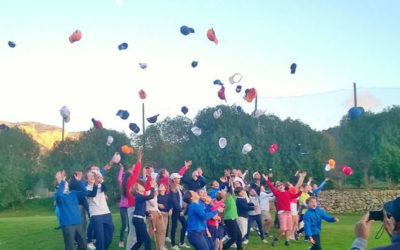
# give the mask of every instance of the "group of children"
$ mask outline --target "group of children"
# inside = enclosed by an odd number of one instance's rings
[[[325,182],[319,187],[310,188],[311,180],[303,184],[306,173],[299,173],[297,185],[277,181],[271,183],[272,173],[267,175],[256,172],[252,175],[254,181],[250,184],[246,181],[247,171],[243,173],[239,170],[225,170],[224,176],[217,180],[212,181],[211,190],[208,194],[205,187],[207,183],[201,168],[194,169],[189,178],[184,178],[193,162],[187,160],[179,171],[170,175],[167,169],[160,169],[157,174],[152,164],[148,164],[142,169],[141,161],[143,153],[139,151],[137,163],[126,171],[120,161],[120,157],[117,152],[102,170],[94,166],[87,168],[84,179],[82,172],[76,172],[69,182],[74,188],[69,185],[64,172],[57,172],[56,179],[59,186],[55,193],[56,204],[59,211],[59,220],[63,233],[65,249],[74,249],[74,245],[78,244],[78,249],[94,248],[90,241],[95,238],[95,250],[108,249],[112,240],[114,228],[110,211],[107,204],[106,189],[103,179],[103,173],[117,163],[120,167],[118,181],[121,192],[120,208],[121,224],[119,247],[128,249],[138,249],[143,245],[146,250],[154,249],[163,250],[167,249],[164,242],[169,241],[172,249],[190,248],[185,242],[185,237],[195,249],[207,250],[236,248],[243,249],[243,245],[248,243],[253,222],[257,224],[260,241],[266,244],[272,222],[270,211],[270,202],[274,201],[279,222],[279,232],[272,242],[272,246],[276,245],[280,237],[285,235],[285,245],[288,245],[292,235],[296,240],[304,230],[307,240],[312,243],[312,249],[320,249],[320,235],[321,219],[333,222],[338,220],[330,216],[318,207],[318,194]],[[178,220],[181,225],[179,244],[175,241]],[[87,204],[90,219],[89,226],[86,228],[85,204]],[[128,239],[124,243],[124,233],[128,227]],[[152,246],[151,236],[155,235],[155,246]],[[298,228],[299,221],[305,227]],[[298,215],[298,204],[300,209],[300,219]],[[183,188],[181,181],[187,188]]]

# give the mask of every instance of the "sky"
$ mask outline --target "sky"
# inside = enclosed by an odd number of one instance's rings
[[[88,130],[92,126],[91,117],[100,120],[105,128],[129,132],[128,124],[133,121],[141,126],[142,102],[138,95],[140,88],[146,91],[145,108],[147,117],[160,113],[159,120],[178,115],[183,104],[189,108],[188,118],[193,119],[199,110],[217,105],[240,105],[247,112],[254,110],[254,104],[243,101],[243,93],[235,93],[236,85],[229,84],[228,77],[239,72],[243,77],[240,83],[244,88],[256,88],[258,93],[258,108],[284,119],[288,117],[301,120],[315,129],[321,130],[338,125],[353,103],[353,83],[357,82],[359,105],[376,113],[390,105],[400,105],[400,73],[398,69],[400,50],[400,1],[349,0],[327,1],[300,0],[296,1],[177,0],[160,1],[112,0],[70,0],[59,1],[1,0],[0,5],[0,120],[12,122],[33,121],[59,126],[63,123],[59,111],[64,104],[71,109],[71,121],[65,126],[68,131]],[[217,95],[219,87],[212,83],[216,78],[225,83],[227,101],[220,100]],[[82,40],[71,44],[67,38],[77,29],[82,32]],[[214,29],[219,42],[218,46],[207,39],[206,34],[209,28]],[[180,32],[182,24],[195,28],[195,33],[184,37]],[[128,120],[122,120],[114,114],[120,109],[128,110],[131,114]],[[129,45],[127,50],[118,51],[118,45],[126,41]],[[291,63],[297,63],[297,74],[290,74]],[[144,70],[139,67],[140,62],[148,63],[148,68]],[[197,68],[190,67],[193,60],[200,62]],[[16,48],[10,48],[7,41],[16,42]]]

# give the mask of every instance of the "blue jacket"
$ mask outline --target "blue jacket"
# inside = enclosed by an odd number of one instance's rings
[[[305,235],[309,237],[313,235],[319,235],[321,231],[321,220],[323,219],[326,221],[331,222],[335,222],[335,218],[331,216],[323,210],[317,206],[316,209],[309,208],[306,212],[303,217],[304,223]]]
[[[323,187],[326,183],[325,179],[318,187],[312,190],[313,194],[317,197],[319,196],[319,194],[321,191]]]
[[[216,197],[216,193],[221,190],[218,188],[213,188],[210,193],[211,194],[209,194],[212,199],[215,199]]]
[[[78,200],[85,197],[86,192],[85,187],[81,182],[81,187],[80,191],[71,191],[67,193],[64,193],[65,181],[61,181],[59,187],[54,194],[54,198],[56,202],[57,206],[59,210],[59,222],[61,226],[76,225],[81,224],[81,216],[79,210],[78,204]]]
[[[189,205],[188,209],[187,224],[187,231],[205,231],[207,226],[206,221],[212,218],[216,215],[218,214],[218,210],[215,210],[211,212],[207,212],[206,213],[204,204],[193,202]]]

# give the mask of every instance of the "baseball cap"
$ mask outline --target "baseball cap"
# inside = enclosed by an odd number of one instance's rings
[[[399,197],[392,201],[390,201],[384,204],[384,209],[387,213],[389,215],[393,216],[396,221],[399,222],[400,222],[400,197]]]
[[[181,175],[177,173],[173,173],[172,175],[171,173],[170,179],[181,178],[183,177]]]

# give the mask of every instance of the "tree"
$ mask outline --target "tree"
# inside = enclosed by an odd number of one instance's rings
[[[21,131],[17,128],[13,128],[8,130],[0,132],[0,207],[4,208],[17,203],[21,203],[25,201],[27,192],[33,185],[37,178],[37,169],[39,153],[40,150],[38,144],[32,140],[33,139]]]

